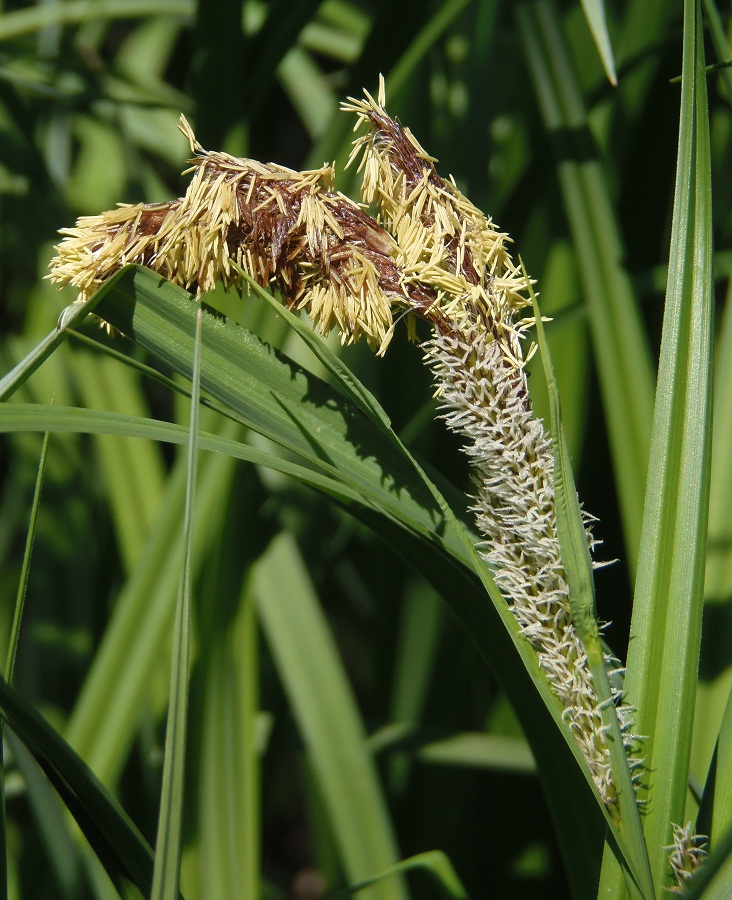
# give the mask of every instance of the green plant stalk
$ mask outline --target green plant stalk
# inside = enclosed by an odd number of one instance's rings
[[[622,839],[623,854],[633,867],[625,873],[630,894],[651,900],[655,892],[633,783],[624,745],[623,736],[613,700],[596,613],[593,571],[585,527],[574,481],[566,436],[562,420],[560,401],[549,349],[538,303],[530,281],[526,275],[535,315],[537,335],[548,390],[554,458],[554,485],[556,504],[557,528],[563,563],[567,576],[572,618],[585,650],[595,690],[599,701],[611,755],[613,780],[618,800],[617,830]]]
[[[13,617],[5,665],[5,679],[8,684],[12,684],[28,583],[33,544],[35,536],[49,442],[49,433],[45,432],[43,440],[30,518]],[[6,798],[5,790],[4,741],[5,721],[0,719],[0,900],[6,900],[8,887]]]
[[[653,373],[649,346],[630,281],[621,264],[625,254],[607,180],[592,145],[582,96],[570,60],[555,5],[545,0],[517,5],[517,18],[546,130],[556,139],[557,173],[583,285],[618,491],[626,556],[632,574],[637,569],[653,402]]]
[[[185,511],[183,524],[185,544],[180,589],[176,610],[168,719],[166,731],[162,787],[151,900],[175,900],[178,893],[182,839],[184,796],[186,733],[190,660],[190,613],[192,586],[192,563],[194,532],[194,517],[198,446],[202,329],[203,312],[199,304],[197,311],[194,350]]]

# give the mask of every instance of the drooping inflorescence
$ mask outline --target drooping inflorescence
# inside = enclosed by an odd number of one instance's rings
[[[513,262],[506,249],[507,235],[501,232],[449,181],[442,179],[434,168],[434,160],[421,146],[408,129],[404,128],[384,111],[383,83],[378,102],[366,91],[364,99],[350,99],[341,109],[357,114],[356,128],[365,123],[369,130],[355,140],[349,163],[361,156],[359,170],[363,171],[362,200],[377,207],[380,221],[395,238],[398,264],[406,283],[432,286],[439,298],[426,315],[441,331],[450,330],[467,315],[482,319],[509,356],[520,366],[523,356],[518,344],[519,335],[533,320],[516,320],[516,311],[531,305],[523,275]]]
[[[562,702],[565,719],[587,761],[602,798],[611,808],[615,802],[609,748],[584,648],[572,621],[567,581],[561,560],[555,513],[552,446],[541,421],[533,417],[524,367],[522,335],[533,320],[519,316],[528,303],[526,282],[507,252],[507,238],[454,185],[438,176],[432,159],[408,130],[385,113],[383,93],[377,100],[367,93],[363,99],[351,99],[343,108],[355,113],[368,132],[355,142],[352,160],[360,155],[363,174],[363,199],[377,206],[381,223],[396,236],[399,264],[410,283],[438,291],[434,336],[424,345],[426,360],[432,370],[448,427],[464,437],[476,485],[474,512],[482,539],[480,548],[527,639],[531,643],[553,689]],[[633,749],[630,709],[619,704],[618,708],[629,751]]]
[[[51,265],[51,280],[76,286],[81,301],[93,294],[110,275],[128,263],[142,264],[198,295],[213,291],[218,283],[241,290],[241,277],[232,260],[260,285],[277,289],[291,308],[305,308],[325,335],[336,325],[345,340],[352,341],[364,335],[372,346],[385,346],[391,334],[393,304],[428,306],[434,299],[419,288],[404,285],[395,262],[395,246],[392,236],[350,199],[332,190],[334,172],[331,166],[304,172],[205,150],[198,143],[184,118],[180,124],[196,155],[192,161],[194,175],[184,197],[161,204],[120,205],[116,210],[78,219],[75,227],[61,231],[65,236]]]
[[[364,336],[383,353],[392,335],[394,306],[421,316],[433,326],[433,336],[422,345],[432,371],[448,427],[464,437],[476,485],[474,508],[482,552],[564,710],[564,718],[583,753],[603,800],[612,808],[616,801],[605,730],[582,643],[573,625],[556,527],[551,446],[543,425],[532,413],[524,367],[523,336],[533,319],[521,316],[529,303],[526,281],[507,252],[508,238],[449,181],[438,175],[432,159],[408,130],[386,113],[383,88],[377,101],[369,93],[344,105],[368,131],[355,140],[352,159],[359,158],[363,176],[362,201],[377,207],[377,218],[333,189],[332,166],[305,173],[201,149],[184,119],[182,126],[194,152],[193,177],[184,197],[167,204],[129,206],[78,221],[66,234],[52,263],[51,280],[74,285],[84,300],[115,271],[127,263],[142,263],[200,296],[219,283],[241,289],[241,277],[232,260],[259,284],[277,289],[291,308],[305,309],[325,334],[336,325],[347,342]],[[618,699],[618,710],[631,751],[631,711]]]

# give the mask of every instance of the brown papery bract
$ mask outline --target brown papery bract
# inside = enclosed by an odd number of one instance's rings
[[[181,126],[197,156],[192,160],[194,175],[184,197],[167,203],[148,205],[121,205],[115,210],[79,219],[75,227],[61,231],[65,236],[51,265],[50,280],[76,286],[81,301],[92,295],[108,277],[124,265],[135,263],[146,266],[197,295],[213,291],[218,283],[242,291],[242,279],[233,261],[260,285],[278,290],[290,308],[305,309],[325,335],[337,325],[344,341],[353,341],[364,335],[372,346],[385,350],[392,333],[392,306],[396,304],[412,309],[426,309],[435,302],[435,291],[407,282],[397,264],[395,242],[388,232],[354,202],[332,189],[333,167],[303,172],[204,150],[195,139],[188,123],[182,118]]]

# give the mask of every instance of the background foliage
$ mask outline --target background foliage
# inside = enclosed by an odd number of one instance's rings
[[[581,498],[599,522],[603,558],[620,560],[597,576],[598,607],[615,653],[625,653],[640,532],[678,141],[682,5],[664,0],[630,0],[607,12],[620,83],[609,85],[579,4],[552,2],[245,2],[195,3],[184,0],[6,5],[0,19],[0,362],[6,372],[50,330],[73,293],[60,295],[43,280],[58,228],[121,202],[166,200],[183,192],[187,147],[175,124],[184,111],[203,146],[305,169],[335,158],[341,189],[357,195],[353,173],[343,173],[352,123],[337,111],[339,101],[386,76],[388,104],[467,194],[511,235],[541,290]],[[390,818],[401,858],[436,847],[447,853],[471,896],[567,896],[567,881],[527,744],[492,674],[432,588],[384,540],[314,493],[265,468],[206,453],[201,459],[195,557],[194,654],[182,891],[189,897],[255,896],[261,875],[265,895],[308,897],[350,881],[360,818]],[[174,599],[179,567],[185,461],[171,446],[136,439],[68,433],[51,438],[15,680],[18,690],[67,738],[153,843],[157,818]],[[13,740],[7,789],[12,896],[109,896],[110,885],[66,821],[56,800]],[[188,422],[186,399],[77,340],[52,356],[16,398]],[[400,333],[383,361],[361,346],[341,351],[348,364],[379,398],[408,448],[464,491],[470,490],[465,461],[438,421],[419,351]],[[713,474],[706,618],[693,771],[704,778],[729,688],[729,488],[723,464]],[[0,442],[0,638],[9,634],[40,450],[40,436],[15,433]],[[716,281],[721,312],[731,270],[730,85],[723,71],[709,77]],[[222,295],[207,299],[322,376],[324,371],[264,303]],[[348,734],[363,757],[339,771],[332,734]],[[204,428],[230,438],[242,430],[204,410]],[[708,62],[724,56],[725,9],[720,34],[709,31]],[[86,326],[85,334],[145,361],[145,355]],[[727,373],[728,316],[721,330],[720,393]],[[715,459],[729,459],[722,402]],[[438,890],[419,872],[408,881],[416,897]]]

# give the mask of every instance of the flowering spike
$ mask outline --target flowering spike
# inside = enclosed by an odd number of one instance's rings
[[[669,889],[672,893],[683,894],[686,886],[691,880],[694,874],[703,863],[707,853],[708,836],[695,834],[691,822],[689,822],[683,827],[673,824],[673,844],[664,848],[671,851],[669,861],[676,883],[674,887]]]
[[[459,191],[452,180],[445,180],[435,171],[435,161],[408,130],[386,113],[382,82],[377,103],[368,93],[363,100],[350,98],[342,108],[357,115],[356,127],[365,123],[367,132],[356,139],[349,163],[357,159],[363,175],[362,200],[376,206],[380,220],[394,235],[398,246],[397,260],[406,281],[437,292],[437,302],[423,314],[435,324],[435,335],[423,345],[427,363],[432,369],[447,426],[464,437],[476,485],[474,511],[481,538],[480,552],[495,571],[494,577],[564,708],[564,719],[586,758],[601,797],[612,808],[616,803],[606,731],[583,646],[572,621],[567,580],[561,560],[556,522],[553,480],[554,464],[550,440],[540,420],[533,418],[524,366],[522,336],[534,319],[516,315],[531,303],[526,294],[526,282],[507,251],[508,238]],[[638,742],[632,733],[632,711],[617,697],[627,751],[634,751]],[[586,515],[588,545],[594,546]]]
[[[384,93],[382,80],[377,103],[367,92],[362,100],[351,98],[341,108],[357,115],[356,127],[365,122],[368,132],[355,140],[349,164],[360,157],[359,171],[363,171],[362,200],[376,206],[382,223],[395,237],[398,249],[396,259],[406,281],[432,287],[438,294],[439,301],[425,315],[444,330],[445,320],[460,321],[465,316],[483,318],[515,364],[522,365],[524,360],[518,342],[522,333],[534,323],[531,316],[517,322],[515,312],[530,305],[524,278],[506,250],[507,237],[450,182],[439,176],[434,165],[436,159],[427,153],[408,128],[388,116],[383,105]]]
[[[76,286],[80,301],[89,298],[114,271],[129,263],[143,264],[199,296],[214,289],[217,283],[241,290],[241,278],[231,259],[257,283],[280,290],[290,308],[305,309],[325,335],[336,325],[347,342],[362,336],[383,351],[391,333],[393,302],[422,308],[433,301],[431,292],[404,284],[394,258],[396,250],[393,238],[355,203],[332,190],[333,166],[302,172],[202,149],[183,116],[180,126],[195,154],[192,164],[193,177],[184,197],[167,203],[126,205],[100,215],[80,218],[75,227],[61,232],[65,236],[51,265],[50,280]]]

